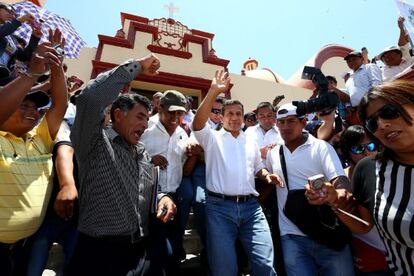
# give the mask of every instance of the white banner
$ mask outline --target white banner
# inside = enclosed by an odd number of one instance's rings
[[[409,35],[411,43],[413,40],[414,42],[414,5],[401,0],[395,0],[399,11],[401,16],[405,17],[404,25]]]

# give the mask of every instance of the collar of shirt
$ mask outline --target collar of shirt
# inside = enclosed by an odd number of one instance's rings
[[[108,138],[113,142],[118,137],[119,137],[123,140],[121,135],[111,126],[106,131],[108,135]],[[139,160],[142,159],[142,156],[145,150],[144,145],[141,143],[143,142],[138,142],[138,144],[132,146],[134,147]],[[126,143],[125,144],[127,147]]]
[[[222,128],[218,131],[221,136],[227,136],[225,135],[233,137],[235,139],[241,139],[246,137],[244,132],[241,130],[239,131],[239,135],[236,137],[235,137],[231,134],[232,133],[224,129],[224,127]]]
[[[7,139],[9,139],[5,136],[9,136],[9,138],[15,139],[19,139],[28,140],[33,139],[34,135],[35,135],[34,130],[31,130],[31,131],[27,133],[22,137],[18,137],[11,133],[10,132],[0,131],[0,136],[5,137]]]
[[[352,69],[350,75],[351,76],[362,70],[364,70],[366,66],[365,64],[362,64],[358,69],[354,71]]]

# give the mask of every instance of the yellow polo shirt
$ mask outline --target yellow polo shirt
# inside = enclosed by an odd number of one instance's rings
[[[52,157],[53,140],[50,134],[45,116],[38,126],[25,135],[25,139],[17,137],[10,133],[0,131],[0,242],[5,243],[13,243],[34,234],[40,226],[45,215],[52,188]]]

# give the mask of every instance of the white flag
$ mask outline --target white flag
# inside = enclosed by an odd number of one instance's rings
[[[395,0],[401,16],[405,17],[404,25],[409,35],[411,41],[414,41],[414,5],[406,2],[402,0]]]

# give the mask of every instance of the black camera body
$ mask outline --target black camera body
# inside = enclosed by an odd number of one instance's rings
[[[316,98],[305,101],[294,101],[291,103],[297,107],[296,112],[298,116],[303,116],[303,115],[315,112],[320,112],[324,115],[331,113],[335,109],[339,102],[339,99],[336,93],[328,93],[328,81],[320,69],[315,67],[305,66],[302,75],[302,79],[311,80],[314,84],[318,92],[318,96]]]

